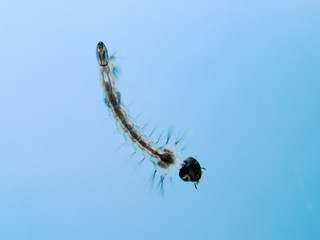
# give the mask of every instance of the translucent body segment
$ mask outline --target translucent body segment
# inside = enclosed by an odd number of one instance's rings
[[[100,65],[101,79],[103,88],[105,92],[105,101],[107,105],[111,110],[114,118],[119,124],[124,132],[129,136],[131,140],[137,144],[141,150],[147,153],[152,157],[158,160],[158,165],[163,168],[169,168],[170,164],[174,163],[175,156],[172,152],[166,149],[164,150],[151,146],[150,141],[143,137],[142,131],[138,131],[134,126],[134,123],[128,118],[125,110],[121,108],[120,99],[120,94],[116,91],[114,79],[110,67],[102,65]],[[97,47],[97,51],[103,49],[105,45],[101,45]],[[97,54],[101,61],[98,60],[98,64],[103,63],[103,60],[97,52]]]

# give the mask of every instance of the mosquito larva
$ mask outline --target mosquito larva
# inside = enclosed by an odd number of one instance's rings
[[[181,160],[177,146],[183,137],[172,145],[168,144],[170,136],[168,133],[166,144],[162,147],[157,147],[157,144],[160,139],[161,135],[156,143],[150,141],[140,130],[140,128],[136,127],[133,121],[129,119],[128,115],[122,106],[120,93],[117,91],[114,78],[114,67],[115,58],[113,55],[109,58],[107,49],[102,41],[97,44],[96,55],[99,66],[101,82],[105,97],[104,101],[109,108],[114,119],[121,127],[123,133],[145,153],[148,155],[155,166],[155,172],[160,173],[161,185],[163,187],[163,180],[170,170],[179,169],[179,177],[184,181],[193,182],[196,189],[202,174],[202,169],[198,161],[194,158],[190,157],[183,161]]]

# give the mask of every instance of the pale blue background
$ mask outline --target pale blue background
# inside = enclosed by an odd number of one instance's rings
[[[0,8],[0,239],[185,239],[320,239],[320,2],[315,0],[238,1],[234,0],[206,1],[2,1]],[[124,140],[120,133],[112,134],[116,129],[103,102],[95,54],[96,43],[103,40],[111,52],[118,49],[118,63],[121,69],[118,85],[124,102],[140,126],[149,121],[147,133],[156,125],[156,135],[173,125],[176,133],[191,130],[191,135],[183,142],[187,145],[182,157],[194,156],[207,169],[197,191],[190,183],[184,183],[175,175],[172,183],[165,181],[165,199],[161,198],[156,187],[151,190],[149,180],[154,167],[147,161],[136,171],[140,158],[128,159],[133,147],[127,145],[117,150]]]

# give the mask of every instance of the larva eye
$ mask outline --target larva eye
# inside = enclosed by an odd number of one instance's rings
[[[180,178],[184,181],[189,181],[189,177],[185,174],[185,175]]]
[[[102,66],[106,66],[108,64],[109,60],[107,48],[105,46],[103,42],[99,42],[97,45],[96,54],[97,60],[99,65]]]

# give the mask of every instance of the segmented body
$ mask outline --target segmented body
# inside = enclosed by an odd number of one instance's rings
[[[137,144],[140,149],[150,155],[153,161],[160,167],[165,169],[175,164],[176,158],[173,152],[166,148],[162,149],[157,147],[154,147],[155,143],[151,143],[151,141],[143,137],[144,136],[135,126],[133,121],[129,119],[126,112],[122,107],[121,103],[120,94],[116,91],[114,78],[112,74],[110,66],[100,66],[101,79],[102,85],[105,95],[105,101],[107,105],[110,109],[114,117],[120,125],[124,133],[127,134],[132,141]]]

